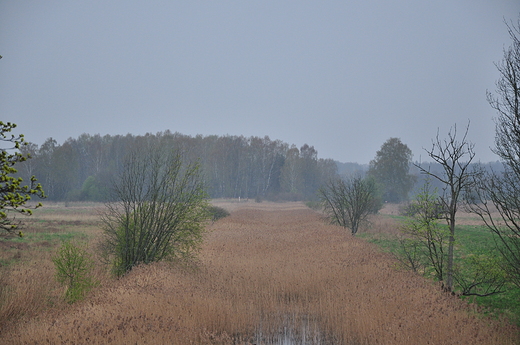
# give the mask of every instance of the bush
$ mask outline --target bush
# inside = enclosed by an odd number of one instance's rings
[[[415,217],[418,213],[425,211],[421,207],[416,201],[412,201],[412,202],[399,206],[399,214],[406,217]],[[435,201],[430,209],[431,217],[435,219],[442,219],[446,215],[446,211],[444,210],[443,206],[439,201]]]
[[[82,299],[87,292],[97,284],[92,275],[92,271],[94,267],[94,262],[91,256],[87,251],[85,245],[79,245],[69,241],[63,243],[52,260],[54,262],[56,270],[56,278],[58,282],[66,287],[65,298],[70,304]]]
[[[307,201],[305,204],[307,207],[311,209],[316,211],[320,211],[322,208],[322,204],[318,201]]]
[[[209,216],[207,212],[208,202],[203,179],[198,164],[185,162],[179,153],[163,151],[159,148],[140,147],[127,156],[123,172],[113,186],[113,203],[107,203],[102,217],[104,234],[100,247],[103,259],[113,267],[113,272],[120,277],[136,266],[163,260],[193,259],[203,240],[204,226]]]
[[[209,215],[212,220],[212,221],[216,221],[222,218],[224,218],[230,215],[230,213],[225,209],[221,207],[210,205],[207,210]]]

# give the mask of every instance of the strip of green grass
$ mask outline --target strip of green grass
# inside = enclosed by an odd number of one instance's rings
[[[22,238],[18,236],[0,239],[1,243],[7,244],[12,243],[13,245],[20,244],[26,244],[30,246],[36,246],[41,243],[46,242],[53,244],[58,244],[62,242],[74,239],[83,240],[88,240],[88,236],[84,233],[80,232],[69,231],[71,232],[51,232],[49,233],[45,232],[33,233],[25,234]]]
[[[22,237],[15,236],[11,237],[5,237],[0,239],[0,246],[1,250],[0,257],[0,267],[8,266],[28,260],[32,257],[32,253],[37,252],[54,251],[62,242],[71,240],[88,241],[88,237],[84,232],[70,231],[66,231],[64,232],[46,232],[30,233],[26,234]]]
[[[31,243],[35,243],[42,242],[46,241],[54,243],[59,243],[70,240],[74,239],[83,240],[87,240],[88,236],[84,233],[80,232],[57,232],[47,233],[44,232],[40,233],[32,233],[27,235],[22,238],[17,238],[16,241],[22,241]]]

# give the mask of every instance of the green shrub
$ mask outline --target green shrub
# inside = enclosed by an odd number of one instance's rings
[[[230,215],[230,213],[225,209],[221,207],[210,205],[207,209],[211,219],[213,220],[211,221],[216,221],[222,218],[224,218]]]
[[[58,282],[66,287],[65,298],[69,303],[73,303],[83,298],[90,289],[97,285],[97,281],[93,277],[92,273],[94,266],[94,261],[86,249],[86,245],[81,245],[68,241],[63,243],[52,260],[54,262],[56,270],[56,278]]]
[[[421,206],[417,201],[412,201],[412,202],[404,204],[399,207],[399,214],[406,217],[414,217],[418,214],[424,211]],[[446,213],[442,205],[439,201],[436,200],[432,202],[432,206],[429,211],[434,219],[442,219]]]
[[[307,201],[305,204],[307,207],[313,210],[318,211],[322,209],[322,204],[318,201]]]
[[[118,276],[122,276],[136,266],[164,260],[185,262],[196,258],[202,243],[206,223],[209,217],[207,210],[208,198],[199,164],[187,162],[180,153],[170,151],[165,148],[143,146],[131,151],[125,159],[123,172],[112,186],[114,203],[107,203],[102,215],[103,236],[99,246],[101,256],[105,262],[113,265],[114,273]]]

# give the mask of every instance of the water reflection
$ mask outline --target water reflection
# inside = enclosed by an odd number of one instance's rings
[[[283,325],[276,327],[272,326],[272,319],[263,323],[259,326],[254,338],[256,345],[327,345],[331,344],[327,339],[324,332],[318,328],[318,321],[307,316],[291,316],[285,315],[281,318],[275,318],[279,321],[278,325]]]

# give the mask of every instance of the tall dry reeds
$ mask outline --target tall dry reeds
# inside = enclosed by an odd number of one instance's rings
[[[86,300],[71,306],[55,308],[12,328],[0,336],[0,343],[25,344],[107,344],[279,344],[282,337],[314,339],[321,344],[511,344],[519,342],[518,329],[504,322],[481,317],[469,306],[455,297],[445,294],[435,285],[412,273],[400,270],[391,256],[383,253],[376,247],[351,236],[341,228],[325,224],[318,214],[298,204],[264,204],[237,207],[230,216],[214,223],[204,245],[197,268],[190,267],[182,268],[163,263],[137,267],[122,279],[106,281]]]
[[[53,281],[53,272],[51,267],[46,264],[39,264],[35,262],[7,268],[2,268],[0,272],[0,325],[5,325],[10,322],[14,322],[24,318],[29,318],[36,315],[47,308],[51,305],[58,302],[60,300],[51,292],[55,291],[56,287]]]

